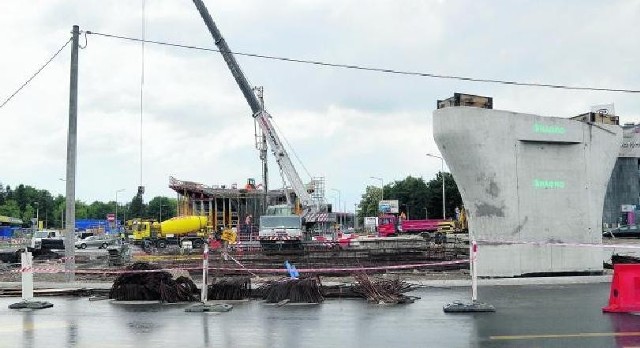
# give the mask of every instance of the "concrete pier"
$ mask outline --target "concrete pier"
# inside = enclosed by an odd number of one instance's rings
[[[478,276],[493,277],[509,277],[535,273],[590,272],[602,271],[602,250],[597,248],[592,248],[526,244],[526,242],[573,243],[602,243],[602,215],[605,192],[622,140],[622,132],[619,126],[586,123],[569,119],[470,107],[450,107],[434,111],[434,138],[458,186],[469,216],[469,229],[477,239],[492,242],[479,242]],[[514,245],[499,244],[504,241],[523,243]]]

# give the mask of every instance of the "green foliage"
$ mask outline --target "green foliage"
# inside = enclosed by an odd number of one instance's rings
[[[425,219],[425,209],[427,201],[426,190],[427,192],[427,187],[423,179],[409,176],[403,180],[393,182],[387,186],[385,186],[385,200],[398,200],[402,210],[405,211],[408,219]]]
[[[155,197],[147,204],[147,217],[152,219],[156,219],[159,221],[163,221],[176,216],[176,206],[177,204],[176,199],[173,199],[165,197]]]
[[[442,178],[444,175],[445,185],[446,211],[448,219],[453,216],[455,207],[462,205],[462,200],[456,184],[451,174],[439,172],[435,178],[426,183],[423,179],[409,176],[402,180],[393,182],[384,186],[384,200],[398,200],[400,205],[401,210],[405,210],[409,219],[423,219],[427,218],[434,219],[442,218]],[[358,217],[361,223],[365,216],[378,216],[378,202],[381,197],[381,191],[379,187],[367,186],[366,191],[363,195],[358,207]]]
[[[367,186],[365,193],[361,196],[362,198],[358,206],[357,215],[361,225],[365,217],[377,216],[378,207],[378,203],[382,196],[382,191],[380,187],[372,186]]]
[[[129,211],[131,218],[142,218],[146,217],[145,214],[145,207],[143,202],[142,195],[138,193],[133,198],[129,206]]]
[[[12,199],[5,199],[3,205],[0,205],[0,215],[5,216],[11,217],[15,217],[17,218],[21,216],[21,212],[19,207],[16,201]]]
[[[456,184],[451,174],[447,173],[439,172],[434,179],[430,180],[427,184],[427,210],[430,218],[442,218],[442,181],[443,175],[445,182],[445,208],[447,217],[450,218],[454,216],[454,211],[456,206],[462,206],[462,200]]]
[[[60,195],[54,197],[46,190],[39,190],[30,186],[21,184],[14,190],[9,186],[3,186],[0,182],[0,215],[22,219],[25,227],[30,227],[31,219],[37,215],[46,228],[61,228],[66,210],[66,201],[64,196]],[[136,195],[129,203],[118,202],[118,219],[123,220],[138,217],[147,217],[159,219],[161,206],[163,220],[176,216],[176,199],[164,197],[154,197],[147,207],[144,203],[141,195]],[[106,219],[107,214],[115,213],[115,201],[105,202],[95,201],[90,204],[80,201],[75,201],[76,219]]]

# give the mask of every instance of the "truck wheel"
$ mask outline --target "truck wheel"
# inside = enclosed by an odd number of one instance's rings
[[[164,249],[166,246],[166,241],[162,240],[158,240],[156,244],[157,247],[161,249]]]
[[[200,239],[196,239],[192,241],[192,247],[195,249],[202,247],[202,246],[204,243],[204,241]]]

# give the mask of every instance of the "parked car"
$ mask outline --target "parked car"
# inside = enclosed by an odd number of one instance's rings
[[[89,236],[83,239],[79,240],[75,242],[75,247],[80,249],[84,249],[88,247],[97,247],[101,249],[105,249],[110,245],[115,245],[117,238],[113,236],[105,235],[95,235],[93,236]]]
[[[624,226],[615,227],[603,232],[603,237],[615,237],[613,238],[622,237],[640,237],[640,225],[622,225]]]

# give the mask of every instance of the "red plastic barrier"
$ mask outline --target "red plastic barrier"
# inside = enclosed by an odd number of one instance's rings
[[[614,274],[611,286],[610,296],[608,306],[602,308],[603,312],[640,312],[640,264],[614,264]]]

